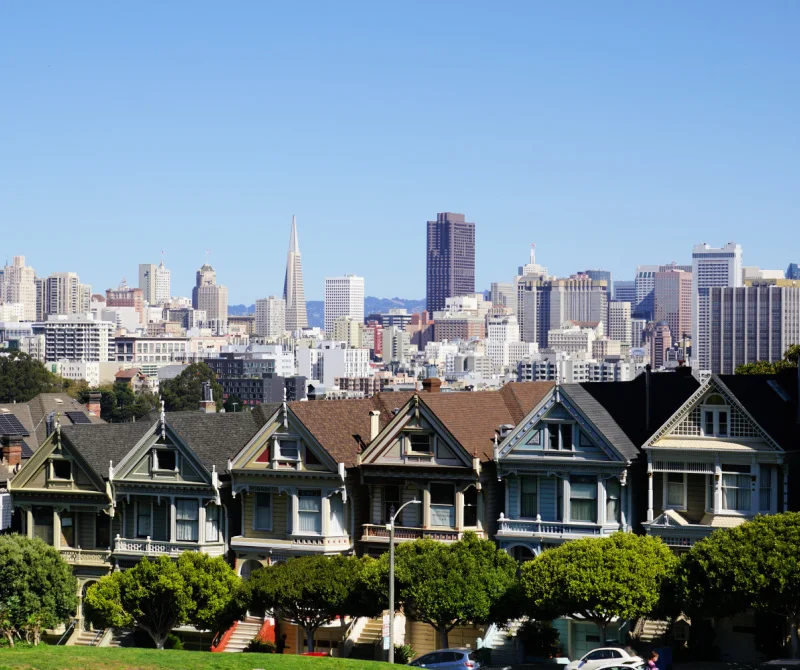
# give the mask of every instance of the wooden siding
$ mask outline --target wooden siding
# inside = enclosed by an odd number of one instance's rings
[[[78,527],[78,539],[77,537],[78,546],[85,549],[95,549],[95,524],[103,521],[103,518],[98,518],[97,514],[89,512],[81,512],[76,515]],[[104,515],[106,522],[108,517]]]
[[[244,511],[244,519],[242,533],[244,537],[267,539],[285,539],[288,532],[287,518],[289,509],[288,494],[272,494],[272,531],[253,529],[255,511],[256,493],[241,493],[245,496]]]
[[[426,623],[409,621],[406,625],[406,644],[410,644],[414,649],[417,655],[428,653],[440,648],[433,627]],[[474,626],[457,626],[448,634],[448,643],[450,648],[477,648],[476,642],[478,637],[483,637],[485,630]]]
[[[540,477],[538,482],[539,490],[539,512],[543,520],[548,521],[554,521],[558,520],[557,500],[557,488],[562,481],[553,476],[547,477]]]

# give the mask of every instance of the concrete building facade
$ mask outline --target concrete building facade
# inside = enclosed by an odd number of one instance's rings
[[[324,311],[324,329],[327,334],[332,334],[335,321],[340,317],[347,316],[360,323],[364,322],[364,305],[365,289],[364,278],[353,274],[347,274],[341,277],[325,278]]]
[[[192,308],[206,312],[207,320],[207,326],[216,334],[225,334],[227,330],[228,302],[228,294],[227,287],[216,284],[216,273],[210,265],[205,264],[196,272],[196,284],[192,292]]]
[[[431,313],[444,309],[446,298],[474,293],[475,289],[475,223],[466,222],[464,214],[446,212],[437,214],[436,220],[427,222],[427,286],[426,295],[427,311]]]
[[[686,337],[690,337],[692,332],[692,274],[683,270],[668,270],[655,273],[654,304],[654,320],[666,322],[672,335],[672,339],[676,342]]]
[[[33,268],[25,265],[25,256],[14,256],[11,265],[6,265],[0,274],[0,303],[18,303],[23,305],[23,315],[21,320],[32,321],[36,320],[36,291],[35,272]]]
[[[286,303],[284,299],[270,296],[266,298],[257,300],[255,304],[255,334],[267,338],[276,339],[282,336],[286,330]]]
[[[162,259],[160,265],[150,264],[139,264],[139,287],[142,291],[144,300],[152,306],[160,305],[169,302],[171,295],[171,271],[165,267]]]

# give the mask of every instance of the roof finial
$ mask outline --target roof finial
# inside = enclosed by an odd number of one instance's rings
[[[162,396],[161,401],[160,423],[161,431],[161,436],[162,442],[166,442],[165,435],[165,425],[166,421],[165,416],[165,402]]]
[[[288,410],[287,403],[287,390],[285,384],[283,390],[283,399],[282,403],[283,417],[283,425],[284,429],[288,429],[288,419],[287,414]]]

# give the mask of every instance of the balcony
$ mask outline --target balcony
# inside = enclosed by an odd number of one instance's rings
[[[80,566],[106,566],[110,565],[110,550],[103,549],[61,548],[59,551],[62,557],[68,564]]]
[[[125,556],[131,556],[135,557],[167,555],[176,557],[185,551],[199,551],[214,556],[224,556],[224,544],[220,542],[205,544],[194,542],[172,542],[152,539],[148,537],[143,539],[128,539],[117,536],[114,541],[113,555],[118,557]]]
[[[544,537],[562,539],[573,539],[590,536],[599,536],[612,533],[619,530],[619,526],[613,525],[604,526],[596,523],[586,522],[544,521],[538,519],[534,520],[528,519],[510,519],[502,516],[498,521],[498,530],[495,537],[501,538]]]
[[[423,539],[429,539],[444,542],[455,542],[462,538],[465,531],[454,529],[405,527],[395,526],[395,540],[399,542]],[[363,524],[362,542],[370,542],[389,543],[389,530],[385,524]],[[483,530],[466,529],[476,533],[480,537],[484,536]]]
[[[330,536],[290,534],[283,538],[258,538],[243,536],[236,536],[231,539],[231,548],[242,551],[300,551],[304,553],[338,553],[352,549],[352,543],[348,535],[334,535]]]

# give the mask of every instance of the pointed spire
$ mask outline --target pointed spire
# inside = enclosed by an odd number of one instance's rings
[[[299,248],[297,238],[296,220],[296,216],[293,214],[292,220],[292,224],[290,236],[289,249],[289,253],[299,253]]]

